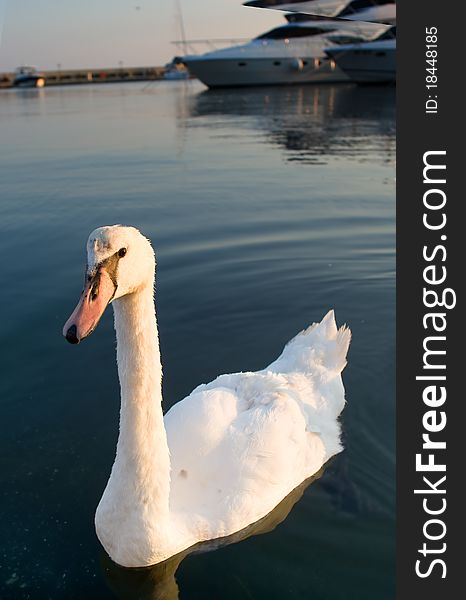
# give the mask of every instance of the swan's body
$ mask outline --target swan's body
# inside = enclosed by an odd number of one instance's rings
[[[153,301],[154,259],[149,243],[133,228],[114,226],[94,230],[88,241],[88,284],[77,308],[65,326],[64,332],[69,340],[75,343],[92,331],[108,301],[114,301],[118,369],[121,388],[120,432],[115,461],[110,478],[96,513],[97,535],[111,558],[120,565],[134,567],[155,564],[199,542],[232,534],[265,516],[288,494],[304,480],[314,474],[329,458],[340,450],[338,417],[344,405],[344,391],[340,374],[345,365],[350,333],[345,327],[337,330],[332,310],[322,321],[299,334],[287,345],[279,358],[262,372],[222,375],[209,384],[199,386],[186,398],[172,407],[163,418],[161,403],[161,368],[156,318]],[[123,248],[123,257],[113,260]]]

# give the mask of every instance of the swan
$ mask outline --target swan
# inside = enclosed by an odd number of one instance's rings
[[[319,470],[328,458],[342,450],[338,417],[345,403],[341,372],[345,366],[351,334],[346,325],[337,330],[333,311],[292,339],[278,358],[262,371],[221,375],[208,384],[201,384],[187,397],[173,406],[164,416],[162,410],[162,371],[154,300],[155,256],[150,242],[134,227],[113,225],[96,228],[87,240],[87,262],[84,287],[78,304],[64,326],[63,334],[69,343],[76,344],[93,332],[107,305],[112,303],[117,342],[117,363],[121,394],[120,426],[115,459],[108,482],[96,511],[95,525],[98,538],[112,560],[123,567],[143,567],[157,564],[200,542],[231,535],[262,519],[294,489]]]

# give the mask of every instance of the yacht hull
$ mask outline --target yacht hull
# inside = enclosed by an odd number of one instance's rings
[[[13,83],[14,87],[23,88],[30,88],[43,87],[45,83],[44,78],[39,76],[25,76],[23,77],[19,77],[15,79]]]
[[[333,61],[325,58],[317,59],[313,57],[299,59],[286,57],[287,58],[205,58],[201,57],[188,57],[184,60],[190,72],[210,88],[300,84],[349,82],[349,77],[337,67]]]

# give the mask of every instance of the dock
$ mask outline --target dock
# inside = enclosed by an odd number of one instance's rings
[[[144,67],[128,67],[110,68],[76,69],[69,70],[63,69],[39,71],[45,80],[45,86],[69,85],[84,84],[96,84],[138,81],[153,81],[162,79],[165,72],[165,68],[161,66],[148,66]],[[0,73],[0,88],[12,88],[15,75],[12,71],[7,73]]]

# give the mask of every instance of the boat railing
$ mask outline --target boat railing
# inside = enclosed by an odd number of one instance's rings
[[[207,50],[210,51],[218,50],[232,45],[245,43],[250,41],[250,38],[212,38],[208,39],[178,40],[170,42],[174,45],[183,50],[183,54],[201,54]]]

